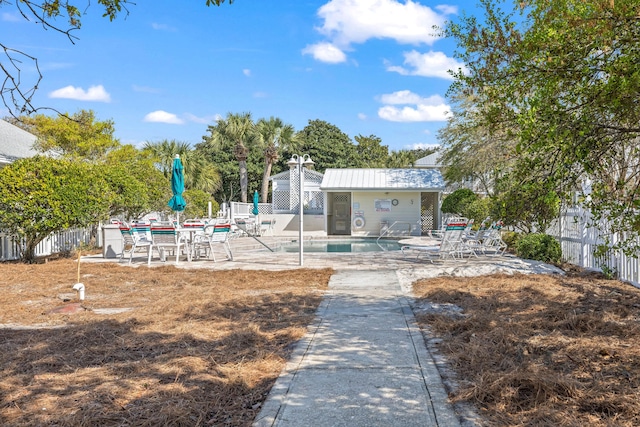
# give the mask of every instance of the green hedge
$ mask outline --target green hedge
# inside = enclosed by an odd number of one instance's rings
[[[549,235],[540,233],[534,233],[523,236],[517,241],[516,248],[516,252],[519,257],[527,259],[536,260],[549,263],[559,263],[562,255],[561,245],[555,238]]]

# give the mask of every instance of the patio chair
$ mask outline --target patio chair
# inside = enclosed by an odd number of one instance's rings
[[[260,221],[260,236],[264,236],[268,235],[273,236],[274,234],[275,222],[277,221],[274,219],[264,219]]]
[[[199,251],[203,249],[205,250],[205,255],[217,262],[214,251],[214,244],[221,244],[229,261],[233,261],[233,254],[229,242],[231,235],[231,223],[215,223],[217,224],[207,225],[204,230],[204,234],[195,236],[193,246],[194,253],[199,255]]]
[[[421,255],[425,255],[432,264],[435,259],[443,259],[449,256],[453,259],[462,258],[465,253],[471,253],[475,255],[472,251],[470,252],[464,247],[462,237],[468,223],[460,222],[448,223],[444,232],[440,244],[435,246],[425,246],[409,245],[401,247],[401,251],[406,257],[407,251],[413,250],[418,252],[416,258],[417,260]]]
[[[503,255],[506,250],[508,246],[501,238],[501,230],[504,225],[502,221],[497,221],[489,227],[485,234],[480,247],[483,253],[492,252],[496,256]]]
[[[472,251],[476,254],[483,251],[482,246],[484,241],[491,226],[490,219],[486,218],[480,225],[479,229],[474,232],[469,230],[464,234],[463,239],[463,243],[468,251]]]
[[[128,253],[129,257],[129,264],[131,264],[134,252],[138,251],[141,249],[145,249],[148,257],[151,250],[151,239],[147,238],[146,233],[139,231],[136,227],[132,227],[123,222],[120,225],[120,230],[123,240],[123,249],[121,253],[121,261],[124,257],[125,253]]]
[[[176,256],[176,264],[178,264],[182,249],[186,252],[188,261],[191,261],[189,246],[184,236],[180,236],[176,229],[171,226],[153,224],[150,228],[152,240],[151,249],[148,256],[148,265],[150,266],[154,248],[158,253],[160,258],[163,262],[166,261],[166,251],[174,251]]]

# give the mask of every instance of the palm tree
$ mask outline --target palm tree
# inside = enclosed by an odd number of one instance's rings
[[[186,142],[180,142],[173,140],[163,140],[158,142],[146,142],[143,149],[151,152],[157,159],[156,165],[166,178],[170,177],[172,168],[173,160],[176,154],[180,155],[184,169],[185,189],[198,189],[212,194],[221,186],[221,177],[215,166],[200,155]]]
[[[268,199],[268,181],[270,177],[273,164],[279,159],[280,151],[291,143],[294,133],[294,129],[292,125],[284,124],[280,118],[270,117],[270,120],[261,119],[257,122],[256,126],[260,142],[263,148],[265,163],[261,191],[261,199],[262,203],[267,203]]]
[[[246,112],[237,114],[228,113],[226,119],[219,118],[216,122],[216,126],[215,131],[219,134],[216,136],[234,143],[234,154],[239,165],[241,196],[241,202],[247,203],[248,198],[247,194],[248,190],[248,174],[246,162],[249,150],[247,146],[253,142],[256,137],[255,129],[255,125],[251,117],[251,113]]]

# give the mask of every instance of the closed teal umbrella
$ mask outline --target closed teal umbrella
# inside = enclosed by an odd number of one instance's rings
[[[184,189],[184,170],[179,155],[176,155],[173,162],[171,178],[171,186],[173,197],[169,200],[168,205],[173,211],[177,212],[177,221],[179,224],[179,212],[184,211],[186,206],[186,202],[182,196]]]
[[[252,211],[253,215],[258,215],[259,213],[258,202],[259,204],[259,195],[257,189],[254,193],[253,198],[253,209]]]

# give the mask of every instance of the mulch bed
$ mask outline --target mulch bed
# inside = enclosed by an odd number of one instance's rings
[[[74,260],[58,260],[36,265],[13,263],[0,264],[3,297],[0,304],[0,426],[207,426],[211,425],[250,426],[268,393],[283,368],[295,342],[304,335],[327,286],[332,270],[297,270],[288,272],[183,270],[170,266],[155,268],[133,268],[112,264],[82,264],[81,280],[86,285],[86,299],[80,303],[72,287],[77,281],[77,265]]]
[[[414,285],[419,324],[440,340],[436,347],[448,362],[455,385],[449,393],[454,402],[472,404],[485,426],[640,426],[640,290],[630,285],[573,269],[566,277],[539,275],[501,275],[467,278],[443,278],[420,281]],[[435,303],[439,307],[456,307],[460,310],[429,310]]]

